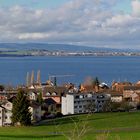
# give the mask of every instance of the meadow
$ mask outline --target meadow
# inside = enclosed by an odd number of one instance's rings
[[[118,112],[116,113],[105,113],[87,114],[81,115],[69,116],[62,118],[55,119],[49,120],[45,120],[40,123],[36,126],[24,127],[1,127],[0,130],[0,140],[13,140],[17,139],[22,140],[139,140],[140,138],[140,112]]]

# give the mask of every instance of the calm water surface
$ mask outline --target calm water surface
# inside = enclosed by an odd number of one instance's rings
[[[10,84],[14,85],[21,84],[25,84],[26,82],[26,73],[32,71],[33,69],[35,73],[35,75],[39,69],[41,72],[41,78],[42,82],[44,82],[48,79],[48,75],[65,75],[69,74],[75,76],[69,77],[62,77],[57,79],[58,83],[69,82],[67,81],[72,82],[77,84],[78,85],[88,76],[96,77],[97,76],[100,80],[105,82],[109,84],[114,80],[119,81],[123,81],[125,80],[135,82],[139,80],[140,80],[140,57],[128,57],[124,56],[126,57],[0,57],[0,83],[3,84]]]

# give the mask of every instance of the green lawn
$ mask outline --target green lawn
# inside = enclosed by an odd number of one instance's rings
[[[16,139],[23,140],[64,140],[68,139],[68,137],[72,139],[70,140],[140,140],[140,112],[136,112],[130,113],[125,112],[121,113],[100,113],[89,115],[82,115],[70,117],[65,117],[65,118],[43,121],[41,125],[40,126],[24,127],[1,127],[0,130],[0,140],[12,140]],[[77,137],[78,133],[79,135],[79,139]],[[80,135],[80,133],[84,134],[85,135]]]

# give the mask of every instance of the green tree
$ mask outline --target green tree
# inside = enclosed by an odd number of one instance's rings
[[[130,103],[126,101],[122,101],[120,107],[120,108],[124,109],[124,110],[129,112],[130,110],[134,108]]]
[[[18,93],[16,97],[15,100],[13,100],[12,116],[12,122],[14,125],[21,124],[19,125],[26,126],[31,125],[31,113],[29,111],[29,107],[30,103],[26,96],[24,91],[21,89],[18,91]]]
[[[37,96],[37,102],[41,105],[43,102],[42,96],[42,92],[40,92]]]
[[[93,83],[95,86],[99,86],[100,83],[98,77],[95,77],[94,81],[93,82]]]
[[[111,102],[112,101],[109,100],[105,101],[104,105],[103,103],[102,111],[105,112],[110,112],[111,110]]]
[[[95,102],[91,100],[92,101],[89,101],[87,105],[86,104],[85,108],[88,113],[94,113],[96,110],[96,106]]]
[[[0,85],[0,91],[3,91],[4,90],[4,86],[2,85]]]

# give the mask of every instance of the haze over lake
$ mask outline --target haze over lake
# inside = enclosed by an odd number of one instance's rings
[[[41,78],[42,82],[46,82],[48,80],[48,76],[51,75],[72,75],[74,76],[66,77],[61,77],[57,78],[57,82],[60,84],[64,83],[69,82],[75,83],[77,86],[84,81],[85,78],[89,76],[94,77],[98,77],[101,82],[105,82],[109,84],[114,80],[119,81],[126,81],[137,82],[140,78],[140,60],[139,62],[140,57],[124,57],[118,56],[120,57],[0,57],[0,84],[12,85],[25,84],[26,82],[26,76],[27,72],[31,73],[33,69],[35,74],[35,80],[36,78],[36,74],[39,69],[41,72]]]

